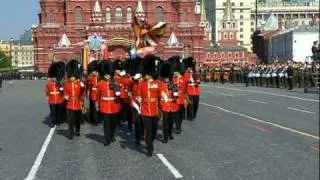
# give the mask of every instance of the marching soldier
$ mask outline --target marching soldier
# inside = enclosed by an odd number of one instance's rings
[[[140,70],[141,59],[136,59],[133,66],[135,66],[133,68],[135,73],[131,86],[131,92],[128,94],[131,94],[131,105],[133,116],[135,131],[135,143],[139,145],[141,140],[143,137],[144,127],[143,122],[140,115],[141,109],[140,110],[141,98],[140,92],[141,86],[140,88],[142,80],[143,82],[142,76]]]
[[[98,115],[98,113],[95,106],[97,99],[97,94],[98,76],[98,62],[97,60],[93,60],[88,66],[88,75],[89,75],[87,79],[87,87],[89,91],[89,106],[90,110],[89,114],[89,118],[92,124],[97,125],[100,121]]]
[[[124,115],[123,113],[123,115],[125,118],[128,124],[128,129],[131,130],[132,130],[133,123],[131,106],[129,105],[131,104],[129,95],[128,94],[130,86],[132,82],[131,71],[131,65],[132,67],[130,60],[126,60],[124,63],[124,69],[122,73],[122,86],[124,93],[123,91],[122,99],[123,103],[122,105]]]
[[[64,88],[59,85],[59,73],[64,72],[64,69],[60,69],[58,63],[53,63],[49,68],[48,75],[49,79],[46,86],[46,96],[49,104],[51,121],[49,125],[51,127],[58,125],[62,123],[63,115],[63,104],[64,100],[63,89]]]
[[[64,96],[67,101],[67,113],[69,132],[69,139],[73,139],[75,133],[76,136],[80,136],[80,127],[81,119],[83,119],[82,115],[82,111],[83,105],[85,88],[84,83],[79,80],[80,76],[80,65],[78,61],[76,60],[71,60],[67,65],[66,69],[67,73],[68,79],[64,84]],[[74,124],[75,126],[75,132],[74,129]]]
[[[106,146],[115,141],[115,134],[117,122],[119,115],[121,107],[120,103],[121,89],[120,85],[112,80],[112,77],[114,73],[113,67],[111,61],[102,61],[102,62],[99,68],[99,74],[102,79],[99,81],[98,85],[96,107],[100,112],[101,118],[103,122],[104,134],[105,137],[104,146]]]
[[[183,74],[180,61],[180,57],[175,57],[177,58],[170,58],[168,61],[172,64],[172,68],[174,73],[173,78],[173,82],[178,88],[178,96],[177,100],[176,100],[179,106],[179,117],[176,119],[175,124],[177,132],[179,135],[181,132],[181,127],[183,119],[185,119],[185,114],[186,96],[186,83],[181,73]]]
[[[162,112],[163,122],[163,135],[164,137],[163,142],[166,143],[168,142],[168,138],[173,141],[173,137],[172,133],[174,121],[175,120],[179,119],[179,113],[178,115],[179,106],[176,101],[178,97],[178,88],[171,80],[173,75],[172,71],[172,67],[170,63],[166,62],[161,65],[160,70],[160,76],[161,80],[159,83],[161,93],[160,106]]]
[[[147,156],[152,156],[154,149],[153,142],[155,138],[157,132],[158,114],[159,116],[158,103],[161,94],[158,81],[154,80],[156,66],[155,62],[156,58],[154,55],[148,54],[150,55],[145,56],[142,62],[142,73],[144,77],[144,81],[140,84],[139,93],[141,96],[141,115],[145,128],[145,139],[147,147]]]
[[[292,90],[293,88],[293,68],[291,62],[290,62],[288,66],[287,73],[288,78],[288,82],[289,90]]]
[[[199,99],[200,94],[200,90],[198,85],[200,84],[200,78],[195,71],[195,61],[193,57],[189,57],[184,60],[187,68],[187,70],[184,75],[184,79],[186,83],[187,81],[187,94],[189,102],[188,101],[187,112],[187,119],[192,121],[192,120],[196,118],[198,109],[199,102],[200,98]]]

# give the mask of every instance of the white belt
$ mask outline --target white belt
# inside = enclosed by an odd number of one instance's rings
[[[55,95],[60,94],[60,92],[50,92],[50,95]]]
[[[100,99],[107,101],[115,100],[117,98],[113,97],[103,97]]]

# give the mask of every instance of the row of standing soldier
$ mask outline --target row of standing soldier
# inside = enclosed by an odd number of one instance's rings
[[[88,76],[84,78],[79,64],[76,60],[72,60],[66,65],[62,62],[53,63],[49,69],[49,80],[46,87],[46,94],[50,106],[51,120],[51,126],[57,125],[62,123],[64,118],[63,115],[66,110],[69,133],[69,138],[73,139],[74,135],[80,136],[80,127],[83,114],[86,113],[85,103],[85,99],[88,94],[89,100],[89,121],[95,125],[102,121],[105,140],[104,145],[106,146],[115,141],[116,127],[123,121],[128,121],[128,130],[132,130],[134,125],[136,144],[140,144],[140,140],[144,139],[147,147],[147,155],[152,156],[154,148],[153,143],[157,132],[159,119],[162,119],[163,143],[168,143],[168,140],[173,139],[173,125],[178,135],[181,133],[181,125],[186,113],[185,106],[187,109],[187,119],[192,120],[196,118],[198,109],[200,92],[198,84],[200,84],[200,75],[195,72],[195,60],[191,57],[182,60],[179,56],[170,57],[167,61],[163,61],[153,55],[148,55],[142,59],[128,60],[124,62],[117,60],[113,62],[104,60],[91,62],[88,66]],[[64,78],[64,71],[67,75],[67,79]]]
[[[299,88],[303,87],[306,83],[308,87],[309,86],[314,86],[314,83],[310,77],[312,73],[319,72],[319,63],[316,62],[311,64],[295,63],[291,62],[289,63],[275,63],[267,65],[262,64],[260,65],[251,65],[239,66],[233,65],[221,66],[218,68],[212,69],[208,68],[204,68],[202,72],[202,78],[205,82],[214,81],[221,81],[222,84],[227,80],[231,83],[244,83],[248,86],[251,85],[263,87],[263,86],[270,87],[275,87],[279,88],[282,87],[292,89],[297,84]]]

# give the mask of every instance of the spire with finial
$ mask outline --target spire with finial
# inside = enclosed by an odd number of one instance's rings
[[[98,1],[99,0],[96,0],[94,7],[94,13],[101,13],[101,9],[100,4]]]
[[[235,18],[232,11],[232,5],[230,1],[231,0],[227,0],[226,5],[224,11],[223,21],[224,20],[234,20]]]
[[[102,13],[100,4],[99,0],[96,0],[94,5],[93,8],[91,20],[93,23],[100,24],[103,22],[104,22],[104,17]]]
[[[206,4],[206,1],[204,0],[202,0],[201,3],[201,17],[200,21],[203,22],[207,22],[206,6],[205,2]]]
[[[144,14],[143,5],[142,7],[142,2],[140,1],[138,1],[137,9],[136,10],[136,14]]]

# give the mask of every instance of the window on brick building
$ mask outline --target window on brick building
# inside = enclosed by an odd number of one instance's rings
[[[243,32],[243,28],[240,28],[240,32]]]
[[[243,15],[240,15],[240,19],[243,19]]]
[[[157,7],[156,10],[156,18],[157,22],[164,22],[164,17],[163,8],[161,7]]]
[[[228,34],[226,33],[224,33],[224,39],[227,39],[228,38]]]
[[[117,24],[121,24],[122,22],[122,10],[119,6],[117,9],[116,7],[115,16],[115,21]]]
[[[243,2],[240,2],[240,6],[243,6],[244,5]]]
[[[243,24],[243,22],[240,22],[241,27]]]
[[[132,8],[128,7],[127,10],[127,23],[132,23]]]
[[[56,18],[54,13],[52,11],[49,15],[49,22],[51,23],[55,23],[56,22]]]
[[[107,23],[111,23],[111,10],[108,6],[106,9],[106,21]]]
[[[80,23],[83,22],[83,11],[81,7],[76,7],[75,10],[75,21],[76,23]]]
[[[229,39],[233,39],[233,33],[230,33],[229,35]]]

